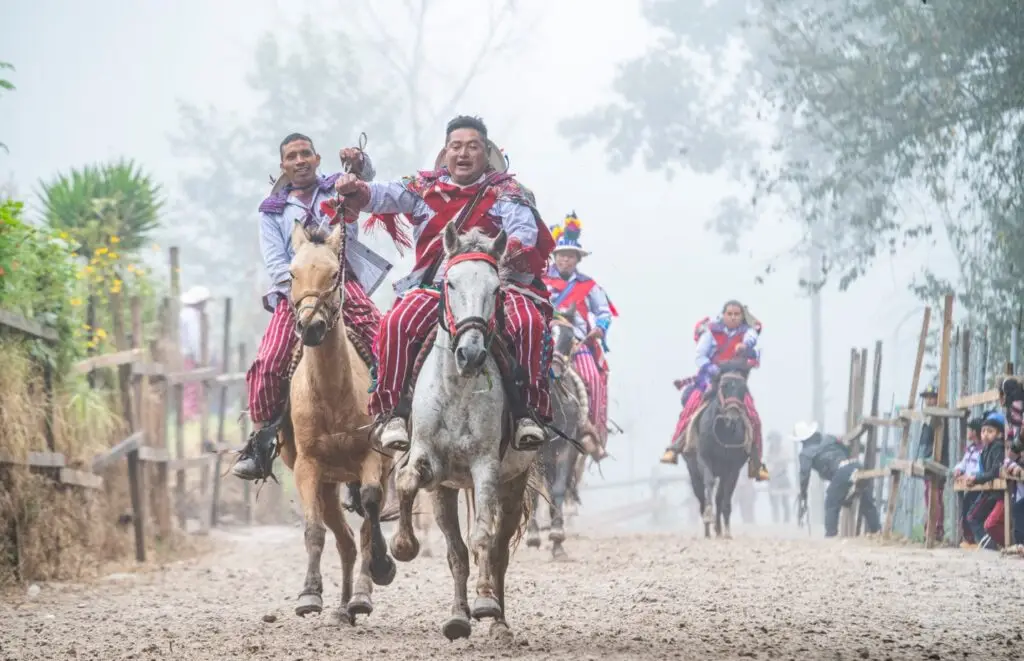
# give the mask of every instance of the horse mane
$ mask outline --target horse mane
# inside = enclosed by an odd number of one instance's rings
[[[452,257],[475,252],[483,252],[497,259],[499,280],[502,286],[509,284],[511,274],[515,272],[508,263],[513,256],[506,251],[501,254],[495,254],[492,250],[494,239],[490,237],[480,228],[473,228],[464,234],[460,235],[455,249],[448,257]]]

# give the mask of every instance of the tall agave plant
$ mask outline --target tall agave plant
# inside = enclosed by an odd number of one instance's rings
[[[73,169],[68,175],[60,174],[51,182],[42,184],[40,195],[45,223],[55,230],[67,232],[79,245],[79,254],[87,256],[94,254],[96,249],[107,245],[112,237],[117,237],[119,251],[127,253],[136,251],[148,242],[151,234],[160,224],[159,213],[163,205],[160,188],[130,160],[99,166],[87,166],[81,169]]]

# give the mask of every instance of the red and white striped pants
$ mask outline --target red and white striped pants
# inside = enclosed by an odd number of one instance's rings
[[[268,422],[279,414],[286,398],[287,372],[295,346],[299,340],[295,333],[294,319],[288,301],[282,297],[278,302],[261,342],[255,360],[247,372],[249,414],[253,422]],[[352,329],[369,346],[373,346],[381,316],[376,306],[356,280],[346,280],[345,285],[345,295],[342,311],[342,316],[346,327]]]
[[[590,401],[589,419],[598,432],[602,447],[607,443],[607,407],[608,403],[607,380],[607,373],[599,370],[590,349],[583,347],[575,352],[573,362],[574,368],[584,382]]]
[[[413,345],[425,341],[432,324],[438,323],[439,305],[439,292],[428,289],[415,289],[404,294],[384,316],[374,349],[378,366],[377,385],[369,400],[369,414],[376,415],[393,411],[397,405],[414,360]],[[550,420],[550,402],[548,390],[547,374],[550,357],[548,330],[551,314],[549,306],[538,304],[528,297],[514,290],[506,290],[504,297],[504,310],[507,330],[513,341],[516,358],[527,372],[528,380],[524,402],[544,420]]]

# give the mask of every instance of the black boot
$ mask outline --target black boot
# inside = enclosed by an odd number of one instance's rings
[[[277,447],[277,433],[283,418],[279,417],[263,428],[254,431],[250,436],[246,445],[232,469],[232,473],[241,479],[250,480],[265,480],[273,477],[272,469]]]

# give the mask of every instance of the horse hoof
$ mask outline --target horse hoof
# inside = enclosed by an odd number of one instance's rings
[[[510,628],[505,620],[495,620],[491,625],[489,631],[490,638],[498,639],[509,643],[513,641],[514,637]]]
[[[532,532],[528,534],[527,541],[527,548],[540,548],[541,544],[541,541],[538,533]]]
[[[569,558],[568,554],[559,543],[552,548],[552,559],[555,561],[567,561]]]
[[[368,595],[357,594],[352,597],[347,605],[346,609],[347,613],[353,624],[357,615],[368,615],[372,614],[374,608],[371,600]]]
[[[347,611],[347,607],[341,607],[332,611],[330,619],[331,624],[339,627],[344,624],[351,626],[355,626],[355,616]]]
[[[500,606],[496,599],[489,597],[478,596],[474,601],[471,612],[472,619],[481,620],[487,618],[497,618],[501,617],[502,613]]]
[[[419,550],[419,542],[414,538],[400,538],[397,534],[391,538],[389,545],[391,554],[395,560],[403,562],[409,562],[417,557]]]
[[[442,633],[450,642],[461,638],[468,638],[471,634],[471,624],[469,618],[462,614],[452,616],[444,622],[441,629]]]
[[[554,543],[559,544],[565,541],[566,536],[563,528],[560,527],[556,528],[553,527],[549,533],[548,537],[550,541]]]
[[[371,577],[375,585],[380,586],[387,586],[391,584],[396,577],[397,569],[396,563],[389,556],[385,555],[378,561],[371,561],[370,569]]]
[[[307,593],[299,596],[295,610],[296,615],[303,617],[310,614],[318,614],[322,612],[322,598],[319,594],[311,593]]]

